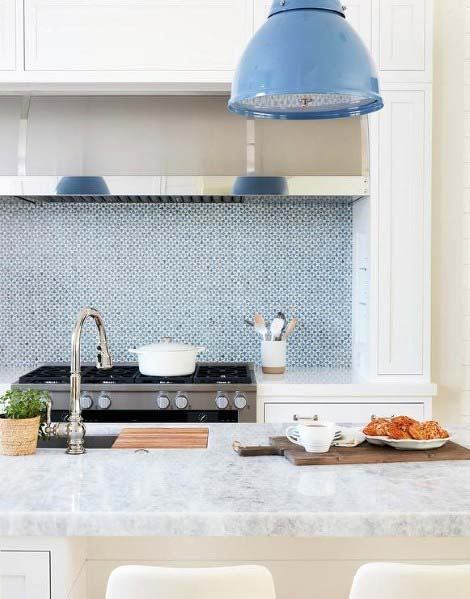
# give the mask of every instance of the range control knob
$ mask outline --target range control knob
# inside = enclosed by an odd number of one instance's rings
[[[229,400],[226,394],[222,392],[218,392],[215,401],[218,409],[225,409],[227,408],[229,404]]]
[[[104,410],[110,408],[112,402],[110,396],[105,393],[101,393],[99,397],[98,398],[98,404],[99,408]]]
[[[93,400],[90,394],[86,393],[83,393],[80,397],[80,407],[85,410],[90,409],[93,405]]]
[[[246,397],[243,393],[239,392],[238,391],[235,395],[234,400],[234,404],[237,409],[240,410],[244,409],[247,405],[247,401]]]
[[[157,405],[158,408],[164,410],[169,408],[170,404],[170,399],[169,397],[166,393],[160,392],[158,396],[156,401]]]
[[[180,409],[184,409],[188,407],[188,398],[184,393],[178,392],[175,398],[175,404],[176,408]]]

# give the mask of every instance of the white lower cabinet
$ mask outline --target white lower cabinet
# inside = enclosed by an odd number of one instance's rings
[[[301,402],[297,403],[265,403],[264,408],[265,423],[287,423],[302,418],[312,418],[317,417],[321,420],[330,420],[334,422],[360,424],[368,422],[372,416],[383,417],[390,417],[394,415],[405,415],[422,420],[426,417],[424,403],[390,403],[377,401],[373,403],[351,403],[339,401],[334,403]]]
[[[0,551],[0,599],[51,599],[50,578],[50,553],[47,551]]]

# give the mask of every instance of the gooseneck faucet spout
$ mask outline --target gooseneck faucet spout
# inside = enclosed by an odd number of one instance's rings
[[[70,397],[70,403],[68,420],[66,425],[68,444],[66,452],[72,455],[79,455],[85,453],[84,442],[86,431],[81,412],[80,398],[81,392],[81,339],[83,327],[88,318],[92,318],[97,326],[99,337],[99,343],[97,347],[97,361],[96,365],[98,369],[108,369],[112,368],[112,361],[103,320],[99,312],[93,308],[89,307],[82,310],[78,316],[72,335],[71,356]]]

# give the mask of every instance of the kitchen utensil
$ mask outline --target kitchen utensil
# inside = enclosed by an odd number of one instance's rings
[[[255,313],[254,318],[254,328],[257,333],[261,335],[263,339],[266,339],[268,330],[266,324],[266,322],[264,318],[261,314],[257,313]]]
[[[253,446],[245,447],[235,440],[232,448],[241,456],[256,456],[260,455],[283,456],[296,466],[319,465],[375,464],[380,463],[425,462],[464,460],[470,460],[470,450],[451,441],[443,447],[426,451],[396,451],[387,446],[378,447],[365,443],[354,448],[346,447],[332,447],[326,454],[312,454],[307,452],[302,448],[289,441],[286,437],[271,437],[269,446]]]
[[[335,424],[331,422],[323,422],[317,421],[306,424],[299,424],[289,427],[286,432],[287,438],[296,445],[301,445],[308,453],[324,453],[328,452],[335,437],[337,428]]]
[[[244,321],[245,324],[252,328],[254,328],[254,322],[250,320],[245,318]]]
[[[286,341],[269,341],[263,340],[262,343],[261,353],[262,363],[262,371],[266,374],[284,374],[286,367],[286,358],[287,346]]]
[[[283,320],[283,327],[281,333],[281,338],[282,336],[282,335],[285,331],[285,329],[287,325],[287,320],[286,315],[282,312],[281,311],[277,313],[276,318],[279,318]]]
[[[285,324],[285,320],[277,316],[273,320],[270,327],[271,335],[271,340],[276,341],[280,341],[281,339],[283,329]]]
[[[299,320],[295,317],[293,317],[286,326],[284,334],[282,335],[282,339],[285,340],[292,334],[297,326]]]
[[[112,449],[184,449],[207,448],[209,430],[206,428],[150,428],[128,428],[122,430],[113,445]]]
[[[169,377],[189,375],[195,371],[196,363],[196,359],[199,353],[203,352],[206,348],[187,344],[173,342],[170,337],[165,337],[160,343],[156,343],[129,350],[130,353],[137,355],[141,374],[149,376],[165,376]]]

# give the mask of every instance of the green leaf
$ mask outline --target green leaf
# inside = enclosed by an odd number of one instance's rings
[[[13,389],[6,392],[0,399],[0,412],[6,419],[26,419],[41,416],[41,421],[45,417],[47,406],[47,401],[51,398],[47,392],[36,390],[25,390]]]

